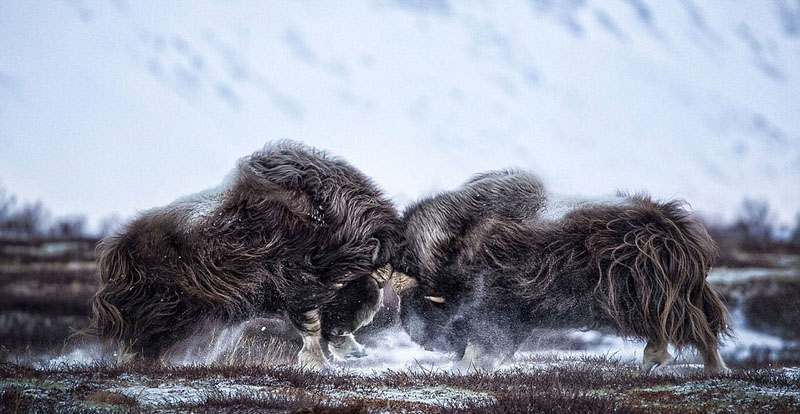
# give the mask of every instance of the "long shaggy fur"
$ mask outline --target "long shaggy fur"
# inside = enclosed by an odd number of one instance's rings
[[[401,294],[401,320],[413,339],[429,347],[464,352],[468,344],[478,344],[480,348],[501,358],[510,356],[533,328],[611,328],[622,335],[649,340],[656,344],[697,347],[703,354],[716,353],[720,337],[728,332],[726,308],[706,278],[716,254],[715,244],[699,221],[677,202],[658,203],[643,195],[624,196],[598,203],[579,203],[562,217],[550,217],[551,201],[535,177],[521,172],[512,172],[518,181],[530,181],[526,187],[516,184],[502,192],[493,192],[490,209],[461,208],[487,197],[484,184],[476,187],[474,179],[455,191],[427,199],[408,209],[405,215],[406,247],[395,262],[395,268],[417,279],[418,286]],[[420,229],[428,229],[439,236],[434,244]],[[508,176],[500,174],[503,179],[489,186],[506,186]]]
[[[219,189],[182,199],[168,206],[147,211],[131,222],[121,233],[103,240],[99,246],[100,287],[94,297],[92,332],[102,338],[120,345],[125,351],[151,358],[188,334],[200,319],[235,321],[266,313],[285,311],[297,327],[304,325],[303,314],[311,309],[321,308],[322,331],[333,329],[333,319],[348,322],[371,303],[333,303],[339,291],[350,291],[352,285],[367,291],[362,295],[374,301],[378,287],[369,276],[371,272],[389,262],[397,247],[399,218],[393,206],[367,177],[343,160],[314,149],[290,142],[278,142],[240,160],[225,185]]]
[[[480,241],[486,226],[496,220],[512,223],[522,223],[535,219],[537,211],[542,209],[545,196],[544,187],[536,177],[527,172],[515,170],[499,170],[476,175],[457,190],[437,195],[408,207],[405,213],[405,241],[407,245],[400,260],[402,267],[411,274],[423,278],[439,274],[439,269],[456,252],[468,251]]]

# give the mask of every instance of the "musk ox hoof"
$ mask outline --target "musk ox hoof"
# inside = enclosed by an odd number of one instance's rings
[[[640,366],[641,370],[643,373],[648,374],[652,372],[655,368],[662,365],[661,363],[651,362],[647,363],[645,363]]]
[[[642,371],[646,374],[651,373],[654,369],[658,367],[662,367],[670,365],[674,362],[674,357],[668,354],[668,358],[662,361],[648,361],[643,363],[640,367]]]
[[[484,371],[493,371],[497,368],[497,364],[492,363],[484,361],[466,360],[462,359],[449,368],[449,371],[456,374],[465,374]]]
[[[361,348],[347,354],[345,357],[349,359],[354,358],[362,358],[367,356],[368,355],[364,347],[361,347]]]
[[[706,372],[707,372],[714,375],[727,375],[732,373],[732,370],[726,366],[723,366],[719,367],[707,367],[705,368]]]
[[[362,358],[368,355],[364,347],[356,341],[352,334],[331,337],[328,341],[328,348],[330,352],[336,360],[343,360],[357,358]]]
[[[451,372],[464,374],[477,371],[492,371],[498,368],[503,361],[495,355],[486,352],[484,346],[476,343],[468,342],[461,360],[453,365],[450,369]]]
[[[326,357],[320,353],[305,352],[301,351],[298,355],[298,366],[303,369],[318,370],[326,370],[332,368]]]

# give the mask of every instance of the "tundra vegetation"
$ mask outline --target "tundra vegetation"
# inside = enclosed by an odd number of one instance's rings
[[[117,364],[95,344],[70,335],[88,324],[91,311],[91,297],[97,288],[95,253],[96,235],[57,235],[44,228],[34,234],[4,233],[0,243],[0,412],[235,412],[246,411],[289,412],[497,412],[677,413],[738,412],[788,413],[800,411],[800,333],[797,329],[800,324],[800,256],[790,229],[782,233],[773,227],[766,244],[758,245],[739,223],[730,226],[708,225],[712,235],[721,247],[722,258],[712,271],[710,279],[735,317],[734,336],[741,323],[770,341],[752,341],[744,348],[723,348],[722,356],[733,372],[728,375],[708,375],[700,365],[685,365],[696,358],[690,353],[678,356],[679,364],[655,369],[648,375],[641,372],[636,361],[619,356],[605,347],[607,355],[592,353],[598,337],[575,335],[559,329],[541,333],[536,341],[525,343],[517,354],[499,371],[457,374],[413,357],[403,369],[352,362],[338,363],[331,371],[304,371],[294,366],[301,339],[289,322],[279,315],[252,320],[240,325],[203,327],[207,335],[197,341],[180,343],[167,363],[142,361]],[[387,291],[384,308],[355,336],[371,351],[384,346],[385,334],[397,328],[396,297]],[[16,204],[0,220],[3,224],[16,215]]]

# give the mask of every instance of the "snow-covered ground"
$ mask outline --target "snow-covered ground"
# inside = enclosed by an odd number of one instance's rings
[[[581,332],[560,332],[539,342],[532,340],[494,373],[480,373],[474,379],[451,370],[456,362],[455,355],[424,350],[399,328],[386,329],[364,338],[369,356],[359,359],[333,362],[333,368],[320,375],[293,371],[292,365],[280,367],[263,351],[270,350],[269,333],[291,329],[278,318],[260,318],[249,322],[227,326],[206,325],[193,337],[176,346],[167,360],[167,367],[152,369],[133,366],[120,371],[107,364],[115,359],[94,344],[48,355],[26,355],[0,367],[12,373],[0,380],[0,393],[16,389],[31,398],[81,406],[107,408],[108,404],[120,404],[120,395],[130,399],[143,409],[165,410],[183,406],[202,406],[209,401],[236,406],[244,401],[263,405],[272,400],[277,406],[299,400],[331,406],[359,403],[374,405],[384,410],[437,411],[443,407],[462,408],[508,403],[504,388],[483,387],[481,381],[495,381],[509,375],[523,382],[564,374],[569,378],[587,376],[601,379],[580,391],[597,396],[609,396],[634,404],[700,401],[710,399],[718,412],[727,412],[744,404],[766,411],[785,406],[797,407],[800,396],[796,383],[800,378],[798,367],[768,368],[756,371],[735,369],[730,377],[704,378],[702,364],[691,349],[679,354],[672,365],[659,367],[643,380],[634,366],[640,361],[644,344],[595,331]],[[731,308],[734,337],[723,344],[722,353],[729,363],[748,359],[751,352],[776,351],[797,345],[748,327],[742,306]],[[774,287],[793,277],[782,270],[751,269],[739,271],[715,269],[710,278],[717,285],[727,282],[736,287],[749,286],[756,282]],[[242,347],[252,347],[242,355],[257,354],[243,367],[230,359],[231,352]],[[284,343],[276,352],[286,362],[296,353]],[[607,389],[606,379],[616,384],[642,380],[639,386]],[[21,326],[35,325],[10,319],[14,314],[6,312],[0,322]],[[35,370],[14,368],[14,363],[32,366]],[[18,312],[18,318],[31,318],[30,314]],[[35,326],[50,329],[40,320]],[[552,338],[565,338],[561,346]],[[47,382],[36,379],[47,374]]]
[[[792,220],[800,205],[800,23],[800,4],[787,0],[737,2],[624,0],[596,1],[511,0],[498,3],[448,1],[368,0],[349,2],[159,2],[70,0],[62,2],[7,1],[0,4],[0,173],[1,184],[24,199],[41,199],[57,213],[89,212],[94,222],[115,210],[125,216],[219,184],[238,158],[277,138],[294,138],[342,155],[377,180],[400,205],[432,191],[454,187],[477,171],[515,165],[537,171],[554,192],[602,196],[618,189],[647,190],[659,197],[682,197],[706,215],[730,219],[743,196],[768,198],[784,223]]]
[[[454,354],[428,351],[416,344],[399,326],[381,331],[368,337],[367,357],[345,361],[332,361],[335,370],[366,375],[374,375],[390,371],[449,371],[457,361]],[[540,361],[547,361],[549,355],[558,360],[573,360],[580,361],[583,356],[605,356],[626,363],[637,363],[641,362],[644,342],[626,339],[596,331],[562,331],[570,344],[582,344],[576,349],[565,349],[557,344],[550,348],[538,345],[535,337],[500,369],[511,369],[529,366],[540,366]],[[184,346],[171,353],[168,363],[176,366],[226,363],[225,358],[235,348],[254,344],[241,341],[248,322],[228,326],[212,326],[202,329],[200,333],[184,342]],[[747,359],[753,351],[778,351],[788,346],[796,346],[800,344],[757,331],[748,326],[741,307],[736,307],[731,310],[731,320],[733,327],[733,336],[724,341],[721,350],[723,356],[737,360]],[[771,279],[788,277],[782,269],[752,269],[740,271],[721,269],[712,271],[710,279],[718,284],[724,282],[734,283],[757,279]],[[73,350],[40,363],[41,367],[53,367],[65,365],[85,365],[101,360],[103,355],[98,347],[87,347]],[[676,357],[673,364],[701,369],[703,363],[693,349],[687,349],[677,352],[672,348],[671,353]],[[270,359],[265,355],[252,358],[251,363]]]

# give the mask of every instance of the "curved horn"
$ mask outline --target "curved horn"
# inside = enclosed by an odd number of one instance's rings
[[[408,275],[402,272],[394,271],[392,277],[392,286],[397,294],[399,295],[411,288],[415,287],[419,284],[415,279]]]
[[[378,284],[379,288],[383,288],[388,281],[392,277],[393,269],[390,263],[372,272],[370,275]]]

